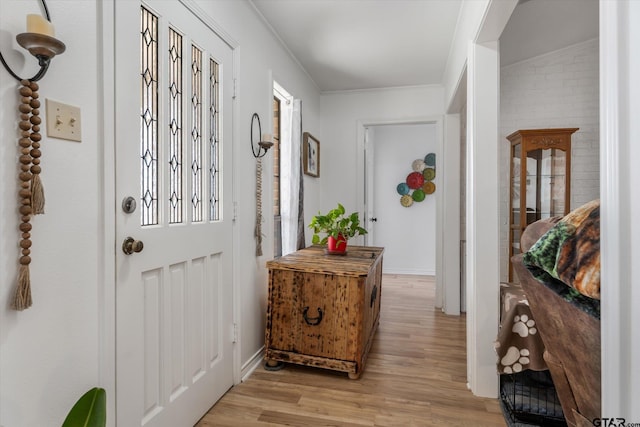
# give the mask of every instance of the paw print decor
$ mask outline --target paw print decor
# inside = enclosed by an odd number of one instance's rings
[[[516,315],[514,318],[514,324],[512,328],[512,333],[517,333],[520,337],[524,338],[530,335],[534,335],[538,332],[535,326],[535,320],[529,318],[525,313],[520,316]]]
[[[503,371],[505,373],[514,373],[521,372],[530,362],[529,358],[530,354],[529,350],[525,348],[519,349],[514,346],[510,346],[506,354],[499,362],[504,366]]]
[[[545,348],[541,338],[538,323],[531,313],[529,302],[521,286],[513,283],[500,283],[501,317],[497,338],[494,342],[497,358],[497,370],[499,374],[510,374],[527,370],[539,371],[549,369],[543,357]]]
[[[436,158],[435,153],[429,153],[422,159],[417,159],[412,162],[412,172],[408,174],[404,182],[397,185],[396,190],[401,195],[400,202],[402,206],[407,207],[412,206],[414,202],[422,202],[426,196],[434,193],[436,188],[433,182],[436,174],[435,163]]]
[[[504,356],[500,359],[500,363],[502,366],[502,371],[505,373],[516,373],[528,368],[527,366],[530,362],[530,350],[527,348],[519,348],[515,346],[510,346]],[[530,335],[534,335],[538,332],[535,326],[535,320],[530,318],[525,314],[517,315],[513,318],[513,325],[511,329],[511,333],[518,334],[521,338],[525,338]]]

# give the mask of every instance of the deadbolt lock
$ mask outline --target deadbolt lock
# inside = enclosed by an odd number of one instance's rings
[[[136,201],[134,197],[128,196],[123,199],[122,204],[122,209],[125,213],[129,213],[130,214],[134,212],[136,208]]]

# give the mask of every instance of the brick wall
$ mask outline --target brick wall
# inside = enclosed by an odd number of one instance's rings
[[[508,274],[508,218],[509,188],[509,142],[505,137],[517,129],[558,128],[581,128],[572,136],[571,210],[599,196],[599,71],[598,40],[595,39],[501,68],[500,155],[501,196],[500,201],[501,227],[501,279],[506,281]]]

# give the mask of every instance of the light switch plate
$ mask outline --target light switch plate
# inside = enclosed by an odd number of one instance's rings
[[[46,117],[47,135],[48,137],[64,139],[74,141],[81,142],[81,112],[79,107],[72,106],[48,99],[46,99]]]

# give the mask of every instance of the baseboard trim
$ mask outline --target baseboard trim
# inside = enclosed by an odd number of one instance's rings
[[[383,274],[392,274],[415,275],[424,275],[435,276],[436,272],[433,270],[411,269],[397,269],[393,268],[389,269],[388,268],[384,268]]]
[[[265,347],[263,346],[241,367],[241,382],[246,381],[256,368],[262,365],[264,355],[264,351]]]

